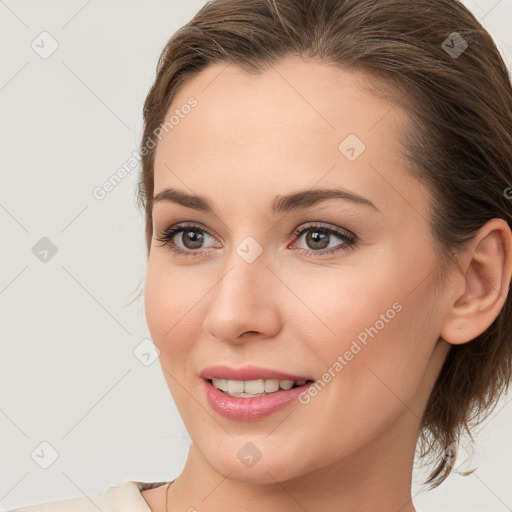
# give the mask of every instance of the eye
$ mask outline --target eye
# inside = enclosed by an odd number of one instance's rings
[[[324,225],[320,223],[312,223],[295,231],[293,235],[294,239],[299,239],[306,233],[305,242],[312,249],[302,248],[300,247],[296,250],[309,256],[320,256],[340,251],[344,251],[356,245],[357,237],[350,232],[337,227]],[[162,242],[162,246],[166,246],[175,254],[187,256],[200,255],[208,251],[201,245],[209,238],[214,239],[214,235],[209,230],[194,223],[183,223],[171,227],[163,231],[155,240]],[[179,240],[178,234],[181,234],[181,244],[185,246],[181,248],[174,239]],[[342,242],[329,247],[333,238]]]
[[[186,223],[184,224],[179,224],[163,231],[160,236],[156,238],[157,241],[162,242],[162,246],[167,246],[173,253],[185,255],[193,254],[198,255],[207,251],[197,251],[201,248],[201,244],[208,238],[213,238],[213,234],[208,230],[192,223]],[[182,234],[181,239],[181,243],[186,246],[183,248],[177,245],[173,240],[180,233]]]
[[[356,245],[357,237],[352,233],[337,227],[330,226],[326,226],[320,223],[313,223],[299,229],[294,232],[294,238],[299,239],[306,233],[304,241],[310,249],[299,248],[298,250],[308,255],[319,256],[349,249]],[[339,239],[343,242],[330,247],[333,238]]]

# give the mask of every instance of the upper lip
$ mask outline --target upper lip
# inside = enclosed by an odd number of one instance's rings
[[[238,380],[243,381],[265,379],[288,380],[294,381],[311,380],[309,377],[292,374],[287,373],[267,368],[248,365],[241,368],[234,368],[223,365],[209,366],[201,371],[200,376],[208,380],[214,378],[218,378],[230,380]]]

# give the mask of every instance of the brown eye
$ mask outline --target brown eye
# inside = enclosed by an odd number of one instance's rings
[[[326,248],[329,244],[330,236],[327,232],[318,230],[311,230],[307,232],[305,239],[308,246],[314,249],[319,249],[321,250]]]
[[[184,224],[174,226],[163,231],[160,236],[156,238],[156,240],[162,242],[162,246],[166,246],[173,252],[177,254],[189,255],[202,254],[205,248],[203,246],[207,238],[213,238],[213,234],[201,227],[195,224],[185,225]],[[177,236],[181,234],[181,237]]]
[[[307,248],[299,247],[298,250],[308,255],[319,256],[349,249],[355,245],[357,240],[356,236],[349,232],[338,228],[314,225],[310,225],[296,231],[294,235],[296,239],[300,239],[305,233],[304,242]],[[328,246],[337,239],[342,242],[330,247]]]
[[[201,245],[204,241],[204,236],[200,230],[194,230],[189,229],[181,231],[182,235],[181,240],[183,244],[187,249],[194,250],[201,248]]]

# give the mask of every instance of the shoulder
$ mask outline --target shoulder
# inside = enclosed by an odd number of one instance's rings
[[[19,508],[9,510],[4,512],[68,512],[71,510],[74,512],[98,512],[98,508],[103,512],[125,512],[128,508],[132,512],[152,512],[145,500],[141,495],[141,491],[159,486],[165,484],[165,482],[151,482],[127,481],[117,486],[110,486],[105,489],[101,495],[93,496],[86,496],[26,506]]]

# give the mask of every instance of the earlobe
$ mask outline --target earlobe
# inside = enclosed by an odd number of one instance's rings
[[[484,332],[494,321],[502,309],[509,292],[512,270],[512,232],[504,219],[492,219],[483,226],[463,258],[464,266],[460,268],[464,273],[464,291],[456,297],[445,319],[440,335],[447,342],[453,344],[461,344],[472,340]]]

